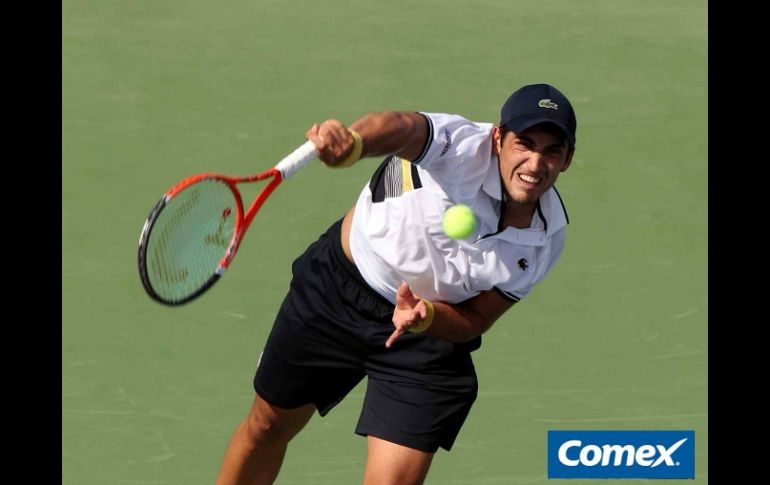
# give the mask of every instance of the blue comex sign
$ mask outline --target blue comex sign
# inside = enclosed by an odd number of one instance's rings
[[[548,478],[638,478],[661,479],[694,479],[695,470],[694,455],[694,431],[585,431],[581,430],[567,431],[548,431]]]

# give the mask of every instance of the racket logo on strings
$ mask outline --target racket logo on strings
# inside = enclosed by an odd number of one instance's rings
[[[221,218],[216,231],[214,234],[210,234],[205,237],[205,242],[210,245],[216,245],[222,248],[226,248],[230,241],[225,238],[225,228],[228,218],[232,212],[231,208],[228,205],[222,212]]]

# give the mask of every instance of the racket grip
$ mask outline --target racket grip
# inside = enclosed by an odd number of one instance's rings
[[[282,180],[284,180],[291,176],[303,167],[316,158],[316,149],[314,143],[311,141],[307,141],[279,162],[275,167],[282,175]]]

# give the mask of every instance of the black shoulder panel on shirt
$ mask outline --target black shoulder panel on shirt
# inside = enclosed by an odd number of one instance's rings
[[[387,156],[381,163],[374,173],[370,181],[369,187],[372,194],[373,202],[375,203],[384,201],[385,197],[385,173],[391,161],[398,157],[392,156]]]
[[[422,187],[421,181],[419,175],[417,168],[413,163],[411,166],[412,185],[413,184],[413,189],[418,189]]]
[[[387,198],[399,197],[405,192],[421,188],[422,186],[417,167],[395,155],[392,155],[385,158],[372,176],[369,186],[372,196],[373,203],[383,202]]]

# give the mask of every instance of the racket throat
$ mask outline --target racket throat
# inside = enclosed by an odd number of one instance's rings
[[[283,180],[280,172],[276,170],[273,170],[273,178],[269,183],[259,194],[249,208],[244,219],[242,232],[245,232],[251,223],[265,201],[268,197]]]

